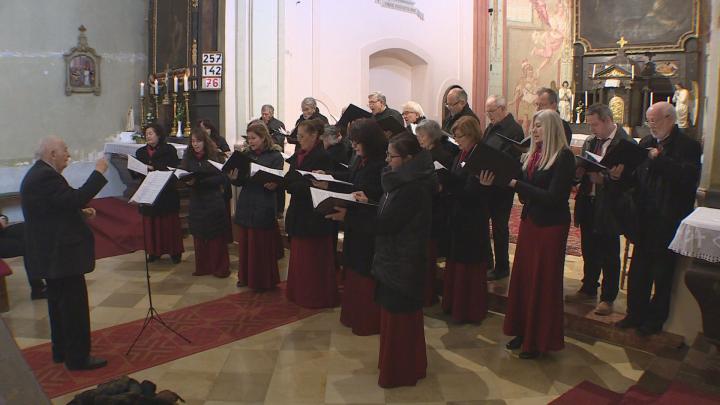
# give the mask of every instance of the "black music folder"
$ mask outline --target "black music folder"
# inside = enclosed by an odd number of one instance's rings
[[[406,127],[404,126],[394,118],[391,116],[386,116],[377,122],[384,131],[390,131],[392,134],[394,136],[406,131]]]
[[[520,178],[522,174],[522,165],[517,159],[506,153],[496,149],[481,142],[477,144],[464,163],[463,167],[471,173],[475,175],[479,175],[481,171],[486,170],[492,171],[495,176],[494,185],[503,186],[507,186],[511,180]]]
[[[611,168],[619,164],[623,164],[625,167],[623,172],[628,174],[633,172],[644,160],[648,158],[648,150],[640,146],[636,143],[622,138],[612,149],[607,152],[600,163],[606,167]]]
[[[532,138],[533,137],[529,136],[520,141],[515,140],[506,136],[505,136],[498,132],[495,132],[495,135],[499,136],[502,140],[512,144],[522,149],[526,149],[530,147]]]
[[[357,201],[351,193],[340,193],[314,188],[310,189],[313,204],[315,211],[321,214],[326,215],[336,212],[335,207],[340,207],[347,208],[351,207],[376,208],[378,205],[371,202],[365,203]]]
[[[349,104],[345,110],[340,118],[335,125],[339,128],[346,129],[347,125],[354,121],[358,119],[364,118],[368,118],[372,117],[372,113],[361,108],[353,104]]]

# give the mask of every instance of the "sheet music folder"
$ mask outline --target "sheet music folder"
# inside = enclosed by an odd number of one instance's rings
[[[341,193],[324,190],[312,187],[310,190],[314,209],[319,213],[326,215],[336,212],[335,207],[341,207],[345,208],[354,207],[374,208],[378,205],[370,202],[366,203],[360,202],[355,199],[352,194]]]
[[[517,159],[506,153],[498,150],[481,142],[477,144],[475,148],[466,160],[464,167],[471,173],[475,175],[479,175],[481,171],[486,170],[492,171],[495,176],[494,185],[507,186],[510,180],[520,178],[522,173],[522,165]]]
[[[174,175],[174,171],[150,171],[134,195],[130,198],[129,202],[133,202],[142,205],[154,205],[158,197],[170,179]]]

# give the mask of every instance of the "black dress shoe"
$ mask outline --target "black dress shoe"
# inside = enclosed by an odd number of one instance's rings
[[[31,292],[31,300],[34,300],[47,299],[47,290],[44,286],[42,289],[33,289]]]
[[[76,364],[66,363],[66,368],[69,370],[91,370],[101,368],[107,366],[107,360],[91,356],[88,356],[84,362],[80,364]]]
[[[519,354],[519,358],[522,359],[535,359],[539,357],[540,355],[540,353],[536,351],[533,351],[529,352],[522,352]]]
[[[171,258],[172,263],[177,264],[181,262],[182,258],[182,254],[178,254],[176,255],[172,255]]]
[[[517,336],[510,341],[506,344],[506,348],[509,350],[515,350],[519,349],[522,345],[524,340],[522,336]]]
[[[643,337],[650,336],[655,334],[659,334],[662,330],[662,329],[663,328],[652,325],[646,324],[644,324],[640,326],[636,329],[637,336],[638,335]]]
[[[509,271],[504,271],[495,269],[490,271],[487,274],[487,280],[490,281],[494,281],[503,279],[508,277],[509,275]]]
[[[630,316],[628,315],[623,319],[619,321],[615,324],[615,326],[621,329],[626,329],[639,327],[640,323],[636,320]]]

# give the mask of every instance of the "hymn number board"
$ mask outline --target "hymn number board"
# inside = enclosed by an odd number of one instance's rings
[[[224,63],[223,53],[219,52],[212,52],[208,53],[203,53],[202,55],[201,90],[222,90],[223,61]]]

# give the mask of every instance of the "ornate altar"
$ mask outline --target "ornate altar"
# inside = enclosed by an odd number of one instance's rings
[[[688,132],[692,133],[701,106],[697,105],[700,53],[698,37],[699,1],[638,0],[631,2],[610,2],[598,0],[575,0],[574,33],[574,61],[575,101],[587,100],[586,104],[604,103],[610,106],[616,121],[629,129],[633,136],[641,136],[648,132],[644,125],[646,109],[654,102],[667,101],[676,104],[679,111],[686,107]]]

